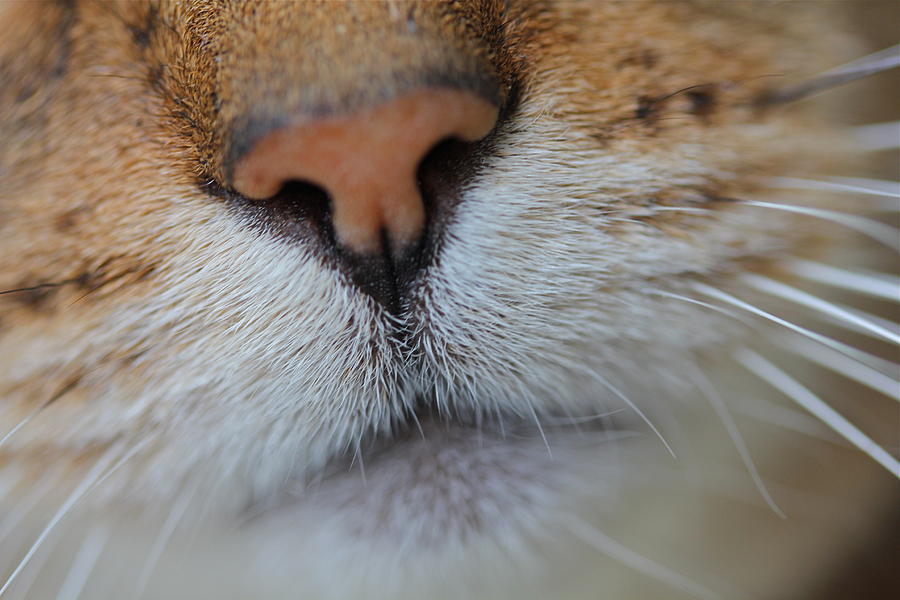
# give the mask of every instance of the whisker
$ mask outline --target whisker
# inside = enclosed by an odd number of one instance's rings
[[[877,52],[816,75],[806,81],[786,87],[778,91],[766,95],[759,103],[764,104],[777,104],[795,101],[809,96],[818,92],[843,85],[852,81],[895,68],[900,66],[900,44]]]
[[[864,354],[852,347],[821,334],[786,320],[752,305],[734,296],[705,284],[695,281],[692,286],[697,292],[724,302],[779,325],[831,348],[855,360],[862,360],[859,355]]]
[[[161,527],[160,532],[153,545],[148,552],[145,564],[138,577],[133,596],[134,600],[139,600],[143,595],[155,568],[166,546],[186,513],[199,485],[194,485],[187,493],[183,493],[178,499]]]
[[[877,151],[897,149],[900,145],[900,121],[877,123],[857,126],[852,129],[852,134],[857,140],[863,151]]]
[[[764,201],[744,200],[737,200],[741,205],[768,208],[812,216],[836,223],[858,232],[890,248],[896,252],[900,252],[900,233],[896,228],[874,220],[845,213],[831,210]]]
[[[91,573],[95,567],[109,538],[110,532],[107,526],[102,525],[93,528],[85,538],[77,552],[58,592],[56,600],[78,600],[83,592]]]
[[[778,345],[810,361],[883,394],[895,400],[900,401],[900,382],[872,368],[861,362],[849,361],[839,353],[801,338],[794,338],[786,336],[776,336]]]
[[[76,387],[81,380],[81,377],[75,377],[60,388],[56,393],[26,416],[8,431],[0,438],[0,448],[16,433],[36,417],[44,410]]]
[[[730,317],[745,323],[747,321],[740,315],[720,306],[719,306],[693,298],[664,290],[655,289],[649,291],[649,293],[682,301],[700,306]]]
[[[0,295],[4,295],[30,292],[59,287],[75,282],[79,281],[79,279],[64,280],[66,281],[37,284],[38,285],[10,289],[0,290]]]
[[[709,378],[698,366],[694,365],[691,369],[693,381],[702,394],[710,403],[731,438],[740,457],[760,494],[769,507],[781,518],[787,518],[786,515],[773,499],[756,467],[749,450],[725,402]]]
[[[891,474],[900,479],[900,463],[865,434],[799,382],[752,350],[745,348],[735,352],[735,359],[752,372],[810,412],[848,441],[888,470]]]
[[[900,324],[882,316],[870,313],[857,308],[841,304],[835,303],[835,305],[851,314],[855,315],[859,318],[879,326],[900,336]],[[848,322],[842,321],[837,321],[838,324],[854,331],[864,333],[860,327]]]
[[[57,467],[44,475],[41,479],[39,484],[30,489],[24,497],[17,500],[14,508],[8,511],[0,522],[0,543],[9,535],[10,535],[21,522],[38,504],[51,490],[57,482],[57,478],[62,472],[62,467]]]
[[[858,177],[831,176],[826,179],[838,185],[845,185],[849,191],[856,191],[867,194],[876,195],[892,198],[900,198],[900,181]],[[900,204],[895,206],[900,208]]]
[[[721,299],[751,314],[759,316],[791,330],[817,342],[881,375],[889,376],[888,374],[896,372],[898,365],[890,361],[874,355],[869,354],[849,345],[800,326],[771,314],[718,290],[705,286],[709,290],[722,295]],[[649,290],[653,294],[675,299],[704,307],[745,323],[748,323],[742,316],[724,308],[697,299],[663,290]],[[724,300],[724,296],[731,299]]]
[[[773,177],[765,179],[769,187],[781,189],[797,189],[811,191],[850,192],[867,196],[882,197],[895,199],[900,198],[900,182],[862,178],[836,177],[830,177],[820,180],[790,177]],[[893,202],[889,204],[889,209],[895,211],[900,210],[900,203]]]
[[[650,209],[653,213],[660,212],[678,212],[696,214],[710,214],[710,210],[705,208],[693,207],[669,206],[655,206]]]
[[[620,399],[640,417],[650,428],[662,443],[668,452],[673,458],[677,459],[677,456],[670,445],[658,429],[640,408],[622,392],[609,381],[595,373],[594,375],[599,383],[608,389]]]
[[[721,299],[744,310],[783,326],[806,337],[796,339],[783,335],[775,335],[783,346],[799,345],[802,341],[805,348],[802,354],[806,359],[816,361],[819,357],[821,352],[830,351],[836,362],[841,355],[840,365],[835,365],[837,371],[852,379],[863,377],[859,381],[891,397],[897,396],[898,383],[886,373],[897,372],[898,365],[835,340],[826,337],[765,312],[713,288],[709,288],[717,296],[721,294]],[[781,427],[816,437],[822,438],[800,414],[786,411],[781,407],[773,405],[759,411],[752,411],[746,406],[741,407],[740,413],[760,421],[771,422]],[[689,297],[661,290],[652,290],[653,293],[705,307],[740,320],[738,315],[717,306]],[[779,419],[772,419],[774,412],[781,414]],[[806,340],[813,340],[819,344],[813,343]]]
[[[57,525],[80,500],[91,490],[102,482],[142,448],[146,444],[146,440],[134,445],[119,461],[107,470],[115,458],[119,445],[114,446],[99,459],[85,477],[50,520],[22,559],[0,588],[0,598],[7,591],[17,577],[28,564],[45,540]]]
[[[743,417],[749,418],[768,425],[774,425],[790,431],[798,433],[830,443],[836,443],[835,436],[818,420],[793,408],[759,398],[754,398],[754,402],[744,403],[735,410]]]
[[[367,483],[367,480],[365,467],[359,438],[355,440],[354,447],[354,453],[351,459],[351,461],[348,467],[348,471],[353,469],[354,465],[358,464],[358,468],[364,487]]]
[[[719,598],[719,596],[707,588],[668,568],[638,553],[610,537],[585,520],[568,513],[563,518],[566,526],[572,534],[605,555],[637,571],[671,587],[688,593],[696,597],[710,600]]]
[[[747,273],[738,278],[758,290],[807,307],[845,322],[855,325],[866,331],[900,346],[900,336],[877,323],[859,316],[841,307],[806,292],[769,278],[757,274]]]
[[[705,285],[706,289],[722,296],[718,298],[749,313],[763,318],[819,343],[883,376],[890,377],[892,373],[897,372],[898,365],[890,361],[874,355],[869,354],[849,345],[800,326],[771,314],[718,290]],[[721,307],[689,297],[661,290],[651,290],[652,293],[705,307],[740,321],[747,322],[741,316]]]
[[[30,590],[42,572],[43,568],[53,553],[53,546],[44,546],[37,552],[32,560],[29,571],[20,577],[15,588],[10,590],[11,594],[8,598],[15,597],[22,600],[28,600]]]
[[[5,434],[0,439],[0,447],[2,447],[7,441],[11,437],[31,421],[47,407],[52,403],[52,400],[45,402],[22,419]]]
[[[604,412],[587,416],[576,417],[572,416],[553,418],[544,417],[544,422],[552,426],[567,426],[593,422],[599,420],[624,412],[627,408],[619,408]]]
[[[548,456],[552,459],[553,457],[552,450],[543,428],[536,412],[532,403],[528,403],[529,410],[536,425],[536,427],[542,439],[548,453]]]
[[[792,273],[808,280],[890,301],[900,301],[900,278],[885,274],[850,271],[821,263],[802,259],[795,259],[784,264],[785,269]]]

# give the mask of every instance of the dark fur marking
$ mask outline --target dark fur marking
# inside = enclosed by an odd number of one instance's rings
[[[11,56],[1,56],[5,59],[0,64],[0,81],[6,82],[13,81],[22,77],[27,77],[14,100],[15,104],[23,103],[46,88],[48,82],[61,78],[67,71],[72,43],[70,32],[77,19],[77,15],[73,7],[73,2],[61,1],[60,5],[64,6],[65,12],[58,21],[51,34],[52,40],[58,44],[48,48],[45,56],[38,56],[28,64],[29,70],[21,73],[21,67],[16,63],[21,59],[21,55],[14,51]]]
[[[638,97],[638,99],[635,111],[635,118],[641,120],[647,119],[650,115],[654,106],[654,99],[644,96]]]
[[[34,144],[34,140],[40,140],[40,144],[46,144],[46,136],[42,133],[47,126],[49,108],[54,99],[61,81],[67,72],[72,48],[71,30],[77,21],[77,14],[73,2],[58,2],[55,6],[49,5],[42,7],[38,17],[27,26],[34,30],[36,38],[6,42],[8,46],[0,52],[0,141],[0,173],[15,166],[17,160],[21,159],[23,145]]]
[[[716,98],[711,89],[699,89],[686,92],[686,95],[689,99],[691,103],[691,113],[703,117],[709,116],[715,110],[716,104]]]
[[[143,20],[140,24],[129,24],[127,25],[133,41],[136,46],[141,50],[147,49],[150,45],[158,23],[158,7],[151,4]]]
[[[645,48],[635,50],[635,51],[619,61],[616,67],[620,69],[632,66],[637,66],[648,70],[653,68],[658,64],[660,59],[658,54],[655,51]]]
[[[61,214],[54,219],[54,229],[60,233],[68,233],[78,224],[79,216],[91,210],[87,207],[77,207]]]
[[[165,70],[165,67],[162,63],[156,62],[148,66],[147,71],[147,81],[154,89],[161,90],[163,85],[163,78]]]
[[[670,100],[681,95],[687,97],[690,103],[689,113],[699,116],[708,116],[715,109],[715,83],[707,83],[686,87],[665,95],[656,97],[648,96],[639,96],[635,112],[635,118],[641,120],[649,120],[655,117],[659,111]]]

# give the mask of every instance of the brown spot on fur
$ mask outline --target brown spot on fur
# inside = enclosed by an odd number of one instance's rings
[[[72,49],[71,31],[78,18],[72,2],[63,1],[52,3],[21,3],[5,10],[10,11],[0,23],[0,38],[3,42],[0,48],[0,89],[0,129],[3,133],[3,142],[0,146],[0,173],[6,165],[22,157],[15,147],[23,141],[34,144],[34,139],[45,139],[39,133],[46,125],[48,111],[58,85],[66,73]]]
[[[660,58],[657,52],[648,48],[638,48],[633,51],[620,60],[617,66],[620,69],[633,66],[637,66],[648,70],[656,67],[660,60]]]
[[[687,91],[686,95],[689,99],[691,103],[691,112],[696,115],[703,117],[709,116],[715,108],[716,104],[716,97],[711,88]]]
[[[86,213],[90,212],[90,208],[85,206],[79,206],[62,213],[53,219],[55,229],[60,233],[70,233],[74,228],[80,224],[81,216]]]
[[[641,96],[638,100],[635,112],[635,118],[642,120],[650,120],[659,116],[663,111],[675,113],[687,113],[702,117],[708,117],[714,111],[716,104],[716,84],[700,84],[680,89],[671,93],[660,96]],[[680,102],[683,98],[684,102]]]
[[[637,99],[636,107],[634,114],[634,118],[641,120],[649,119],[652,116],[657,100],[647,96],[642,96]]]
[[[129,30],[136,46],[142,50],[147,48],[150,44],[158,23],[158,16],[159,8],[154,4],[148,4],[146,13],[141,21],[137,24],[129,25]]]

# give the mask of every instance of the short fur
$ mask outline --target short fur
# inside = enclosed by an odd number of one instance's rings
[[[30,419],[0,446],[9,510],[44,484],[48,506],[25,520],[9,556],[0,552],[0,574],[12,572],[43,523],[98,462],[134,449],[134,455],[78,503],[90,524],[118,515],[111,543],[135,554],[135,574],[145,568],[160,522],[192,522],[202,533],[192,550],[174,541],[144,581],[146,597],[483,597],[594,593],[597,571],[618,572],[604,552],[590,552],[571,533],[576,518],[634,540],[636,548],[676,568],[675,540],[694,539],[722,549],[737,537],[752,545],[773,538],[798,555],[792,567],[760,566],[751,558],[690,550],[689,576],[729,595],[728,579],[773,599],[818,579],[808,571],[877,519],[892,482],[849,451],[815,450],[870,477],[826,474],[793,455],[796,434],[779,436],[774,462],[798,462],[776,478],[789,487],[811,477],[842,509],[782,530],[772,512],[739,517],[741,534],[719,524],[673,536],[652,531],[655,489],[673,489],[668,523],[683,520],[696,496],[711,512],[722,500],[700,486],[683,489],[660,441],[630,411],[636,403],[654,423],[674,413],[702,454],[732,451],[729,441],[704,442],[711,411],[695,390],[697,365],[719,379],[731,372],[715,358],[747,342],[751,330],[729,316],[667,295],[690,295],[697,280],[741,295],[737,276],[754,271],[784,279],[782,261],[798,255],[819,259],[837,248],[863,244],[803,216],[748,207],[735,200],[774,198],[764,179],[830,173],[857,160],[823,105],[764,106],[765,95],[798,74],[812,74],[863,53],[834,6],[822,3],[418,1],[316,2],[101,2],[3,3],[0,13],[0,291],[0,435]],[[479,150],[479,165],[461,184],[439,251],[401,315],[390,318],[316,249],[302,223],[287,236],[229,188],[230,167],[248,136],[286,110],[342,111],[389,97],[411,85],[453,85],[459,78],[499,92],[501,123]],[[30,597],[52,596],[90,525],[59,542]],[[672,589],[622,574],[603,576],[601,597],[671,597]],[[132,592],[113,581],[119,558],[101,560],[85,597],[128,597]],[[642,431],[641,441],[620,441],[621,433],[554,425],[624,408],[608,427]],[[866,507],[873,521],[834,520],[820,548],[814,531],[848,506]],[[762,392],[748,384],[728,390],[732,407]],[[850,499],[841,489],[849,479],[862,491]],[[222,564],[242,567],[213,582]],[[722,486],[739,471],[708,477]],[[365,483],[343,469],[365,468]]]

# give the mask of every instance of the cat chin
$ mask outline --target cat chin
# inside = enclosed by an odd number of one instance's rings
[[[496,582],[508,580],[504,573],[535,576],[550,545],[556,545],[562,527],[574,517],[581,503],[613,496],[618,483],[612,446],[623,434],[599,431],[540,432],[525,430],[504,430],[429,423],[360,461],[358,456],[348,470],[341,469],[245,523],[239,534],[252,546],[253,569],[263,571],[265,581],[295,578],[298,568],[304,573],[304,586],[318,597],[357,597],[365,591],[366,597],[441,597],[441,590],[453,590],[456,595],[469,584],[483,590],[486,581],[468,581],[489,571]]]

